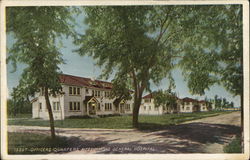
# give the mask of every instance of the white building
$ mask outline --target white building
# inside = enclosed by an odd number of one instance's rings
[[[80,77],[69,75],[62,74],[64,75],[60,75],[60,80],[62,87],[62,93],[54,97],[52,95],[49,97],[52,108],[53,115],[55,120],[60,120],[65,119],[65,117],[78,116],[82,116],[89,115],[87,116],[104,115],[112,115],[117,114],[121,115],[126,114],[132,114],[133,106],[133,100],[120,100],[115,98],[111,98],[112,83],[98,80],[92,80],[89,78]],[[177,98],[177,104],[173,108],[162,106],[156,107],[154,103],[153,92],[143,97],[139,112],[140,115],[161,115],[169,113],[186,113],[204,111],[208,111],[212,109],[208,103],[203,100],[199,101],[188,97],[181,99]],[[49,119],[48,111],[47,111],[45,98],[42,92],[36,94],[34,99],[32,101],[32,117],[35,118]]]
[[[140,109],[139,114],[144,115],[159,115],[171,113],[183,113],[200,112],[209,111],[213,109],[214,109],[214,105],[209,105],[209,102],[207,102],[204,100],[199,101],[191,98],[186,97],[182,99],[176,97],[177,101],[177,104],[173,107],[172,108],[164,106],[160,106],[156,107],[154,103],[153,93],[151,93],[143,97],[142,103]]]
[[[110,97],[112,86],[111,82],[107,82],[96,80],[91,80],[90,78],[86,78],[68,75],[64,75],[60,75],[60,80],[62,87],[62,94],[55,96],[57,97],[50,96],[50,101],[52,108],[54,119],[58,120],[63,119],[66,117],[76,116],[93,115],[100,115],[123,114],[132,114],[132,101],[119,100]],[[49,119],[48,112],[46,106],[46,102],[42,92],[35,94],[36,98],[32,100],[32,117],[35,118]]]

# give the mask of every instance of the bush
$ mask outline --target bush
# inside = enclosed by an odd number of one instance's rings
[[[228,145],[223,148],[225,149],[223,149],[225,153],[242,153],[241,143],[241,139],[240,136],[237,136],[236,138],[232,140],[232,142],[228,144]]]

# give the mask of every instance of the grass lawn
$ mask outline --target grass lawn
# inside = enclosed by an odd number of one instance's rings
[[[16,114],[16,116],[12,115],[9,115],[6,117],[11,118],[32,118],[32,114],[23,114],[19,113],[21,114]]]
[[[54,152],[58,152],[59,149],[57,148],[64,148],[69,147],[69,143],[67,138],[65,137],[56,137],[55,141],[51,139],[50,136],[45,135],[41,134],[27,133],[15,133],[9,132],[8,135],[8,153],[11,154],[41,154]]]
[[[92,118],[86,119],[82,118],[66,119],[61,121],[59,120],[55,121],[55,126],[57,127],[68,128],[95,128],[118,129],[127,129],[132,128],[132,116],[113,116],[115,117],[96,118]],[[140,128],[138,129],[159,129],[168,125],[172,125],[191,120],[214,116],[227,113],[231,113],[229,112],[224,112],[213,111],[209,112],[205,112],[189,113],[174,114],[170,114],[158,116],[144,116],[140,115],[139,118]],[[11,119],[9,120],[8,121],[8,125],[16,125],[37,126],[49,126],[49,121],[47,120],[35,119]]]

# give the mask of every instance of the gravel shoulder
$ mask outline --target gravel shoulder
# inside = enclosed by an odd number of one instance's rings
[[[64,153],[65,154],[93,154],[132,153],[204,153],[223,153],[223,146],[231,141],[234,136],[240,133],[240,112],[234,112],[232,113],[224,114],[217,116],[186,122],[175,126],[170,126],[163,130],[155,131],[143,131],[132,129],[100,129],[60,128],[56,128],[57,135],[73,138],[72,145],[76,149],[70,152]],[[12,126],[8,126],[8,132],[26,132],[46,134],[50,135],[49,127],[25,126]]]

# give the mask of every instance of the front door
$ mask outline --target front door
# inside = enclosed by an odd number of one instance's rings
[[[120,106],[120,113],[125,113],[125,108],[124,105],[125,107],[124,103],[121,103]]]
[[[96,114],[96,110],[97,104],[96,102],[90,102],[88,103],[89,115],[95,115]]]

